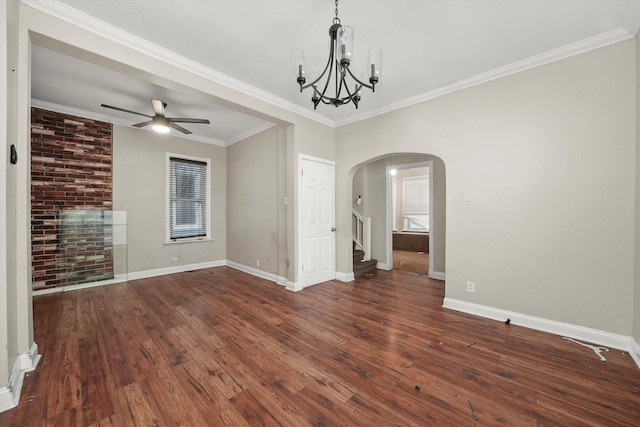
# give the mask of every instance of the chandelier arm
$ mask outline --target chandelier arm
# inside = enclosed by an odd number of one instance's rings
[[[310,87],[312,87],[317,83],[324,77],[326,73],[328,68],[328,64],[323,71],[318,78],[317,78],[313,81],[303,86],[302,85],[302,90],[304,90]]]
[[[310,83],[306,85],[302,86],[301,90],[303,90],[313,86],[323,78],[328,70],[329,70],[334,58],[334,45],[333,40],[331,40],[330,47],[330,51],[328,60],[320,76]],[[327,82],[330,80],[331,74],[331,72],[328,77]],[[326,90],[326,86],[323,92],[323,94]]]
[[[344,87],[348,95],[348,96],[341,99],[340,100],[342,104],[346,104],[350,102],[353,102],[357,109],[358,104],[357,95],[359,90],[361,89],[362,85],[356,87],[355,93],[352,94],[348,87],[348,86],[345,81]],[[344,81],[344,76],[343,79]]]
[[[348,99],[349,97],[340,98],[327,96],[321,93],[317,92],[318,96],[319,94],[319,99],[325,104],[334,104],[335,101],[340,101],[342,102]]]
[[[348,96],[345,97],[340,100],[345,100],[349,99],[350,100],[358,93],[359,87],[356,87],[356,90],[354,94],[352,94],[348,87],[348,86],[345,82],[344,87]]]
[[[344,72],[344,66],[340,64],[337,60],[336,63],[336,76],[341,76],[338,78],[336,78],[336,87],[335,98],[339,100],[342,89],[345,84],[346,86],[345,79],[346,74]]]
[[[345,76],[347,76],[341,71],[340,72],[340,78],[336,80],[336,86],[335,99],[340,99],[340,95],[344,86],[346,88]],[[336,75],[338,75],[338,65],[336,62]],[[341,66],[340,66],[341,69],[345,68]]]
[[[333,67],[329,66],[328,65],[328,70],[327,79],[323,89],[321,93],[320,92],[321,97],[325,97],[325,94],[331,81],[331,78],[333,74]],[[333,61],[334,56],[333,53],[334,53],[332,48],[330,61]]]
[[[349,67],[345,67],[347,70],[349,74],[356,82],[365,87],[369,89],[374,90],[374,86],[372,85],[367,84],[361,81],[350,71]]]
[[[317,91],[315,92],[319,95],[319,99],[325,104],[334,104],[334,101],[340,101],[341,104],[346,104],[353,101],[354,97],[357,97],[357,92],[361,89],[362,85],[357,87],[355,93],[351,94],[349,90],[347,89],[345,84],[345,88],[349,94],[349,95],[341,98],[337,97],[334,98],[324,95]]]

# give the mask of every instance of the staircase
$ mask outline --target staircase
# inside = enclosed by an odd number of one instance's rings
[[[352,238],[353,244],[352,248],[353,254],[353,270],[355,278],[362,277],[366,275],[370,275],[375,273],[377,269],[377,260],[370,258],[371,244],[370,240],[371,232],[371,219],[363,217],[356,211],[352,209],[352,227],[353,233]]]
[[[360,249],[356,249],[356,243],[354,240],[353,245],[353,267],[354,277],[357,278],[376,273],[377,267],[377,260],[373,259],[363,260],[365,256],[365,252]]]

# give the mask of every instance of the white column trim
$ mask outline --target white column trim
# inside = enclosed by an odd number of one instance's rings
[[[20,400],[20,396],[25,374],[34,370],[35,370],[42,356],[38,352],[38,347],[36,343],[33,343],[29,351],[26,353],[18,355],[15,361],[8,387],[0,387],[0,412],[2,412],[18,406]]]

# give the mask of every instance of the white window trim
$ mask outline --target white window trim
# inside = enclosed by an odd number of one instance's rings
[[[166,152],[165,183],[165,194],[166,198],[165,207],[165,245],[210,241],[212,241],[211,234],[211,183],[212,179],[211,170],[211,159],[207,158],[203,158],[174,153]],[[171,158],[181,159],[206,163],[206,172],[207,176],[206,185],[206,235],[192,238],[184,238],[176,240],[171,240],[170,235],[170,168]]]

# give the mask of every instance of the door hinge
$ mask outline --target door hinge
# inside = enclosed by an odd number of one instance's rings
[[[304,171],[305,170],[301,169],[301,176],[304,176]]]

